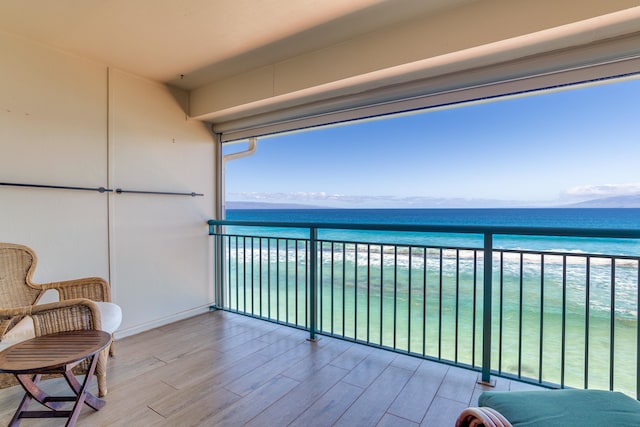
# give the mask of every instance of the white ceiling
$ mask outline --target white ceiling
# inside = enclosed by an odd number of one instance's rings
[[[154,80],[173,84],[184,89],[193,89],[219,79],[280,61],[310,51],[318,50],[383,27],[449,7],[477,0],[1,0],[0,5],[0,30],[29,39]]]

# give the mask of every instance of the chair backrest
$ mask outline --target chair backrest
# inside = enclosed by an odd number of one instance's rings
[[[35,304],[40,296],[41,290],[31,286],[31,279],[36,265],[37,259],[35,254],[30,248],[20,245],[8,243],[0,243],[0,308],[10,308],[27,306]]]

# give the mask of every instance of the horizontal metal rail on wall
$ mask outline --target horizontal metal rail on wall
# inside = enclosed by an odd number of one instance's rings
[[[188,196],[194,197],[198,196],[205,196],[201,193],[190,192],[192,193],[182,192],[163,192],[153,191],[131,190],[126,190],[118,188],[114,191],[118,194],[130,193],[131,194],[137,194],[160,195],[165,195]]]
[[[111,190],[104,187],[88,187],[66,186],[50,185],[38,184],[34,184],[14,183],[0,182],[0,186],[8,186],[28,188],[53,189],[71,190],[88,191],[96,191],[101,193],[108,192],[113,192],[112,188]]]
[[[582,251],[577,249],[523,249],[520,245],[503,247],[496,245],[496,236],[510,236],[559,237],[595,238],[608,245],[612,240],[640,243],[640,229],[605,229],[309,223],[209,220],[210,235],[215,237],[218,308],[309,331],[311,340],[320,334],[479,371],[483,383],[494,375],[553,388],[606,388],[640,396],[640,256],[635,253]],[[368,234],[343,234],[346,230],[425,233],[424,238],[403,242],[387,234],[370,239]],[[474,235],[469,246],[438,241],[432,234]]]
[[[165,192],[155,191],[133,190],[127,190],[119,188],[115,189],[115,190],[103,187],[89,187],[67,186],[36,184],[14,183],[0,182],[0,186],[7,186],[27,188],[50,189],[72,190],[83,191],[96,191],[100,193],[111,192],[118,194],[128,193],[133,194],[163,195],[188,196],[193,197],[205,195],[201,193],[191,192]]]

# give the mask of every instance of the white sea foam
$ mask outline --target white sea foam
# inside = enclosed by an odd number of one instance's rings
[[[595,256],[578,251],[556,254],[545,254],[511,251],[494,251],[493,269],[495,277],[501,274],[503,282],[508,286],[516,286],[521,276],[528,287],[533,283],[544,283],[545,289],[561,289],[564,285],[570,293],[580,292],[584,295],[587,284],[587,275],[590,293],[590,308],[610,312],[611,290],[612,282],[615,289],[615,312],[625,317],[637,317],[638,271],[638,260],[630,258],[615,259],[615,275],[612,279],[613,262],[611,257]],[[407,280],[409,270],[414,281],[425,275],[442,275],[445,279],[456,277],[466,282],[474,276],[481,285],[484,260],[483,250],[465,249],[427,248],[407,246],[340,243],[332,245],[324,243],[319,248],[320,260],[319,267],[326,275],[331,271],[342,274],[343,268],[347,275],[346,282],[357,270],[360,278],[370,274],[374,275],[397,273],[400,281]],[[261,246],[254,241],[253,252],[249,244],[245,253],[243,247],[228,249],[228,265],[248,264],[250,269],[268,271],[289,271],[306,272],[309,247],[301,241],[296,245],[280,243],[268,244],[265,238]],[[587,263],[590,267],[587,274]]]

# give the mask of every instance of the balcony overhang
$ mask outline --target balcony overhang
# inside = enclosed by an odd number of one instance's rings
[[[264,129],[256,133],[253,128],[289,122],[410,98],[428,95],[608,62],[640,55],[640,6],[601,14],[602,10],[559,10],[557,15],[531,19],[530,14],[515,12],[505,7],[495,10],[472,3],[456,9],[450,10],[321,50],[215,82],[192,91],[190,101],[190,116],[212,123],[216,132],[229,135],[224,140],[238,139],[266,133]],[[369,113],[357,113],[348,118],[366,117]],[[544,5],[530,7],[538,12],[544,11]],[[280,127],[266,129],[276,132]]]

